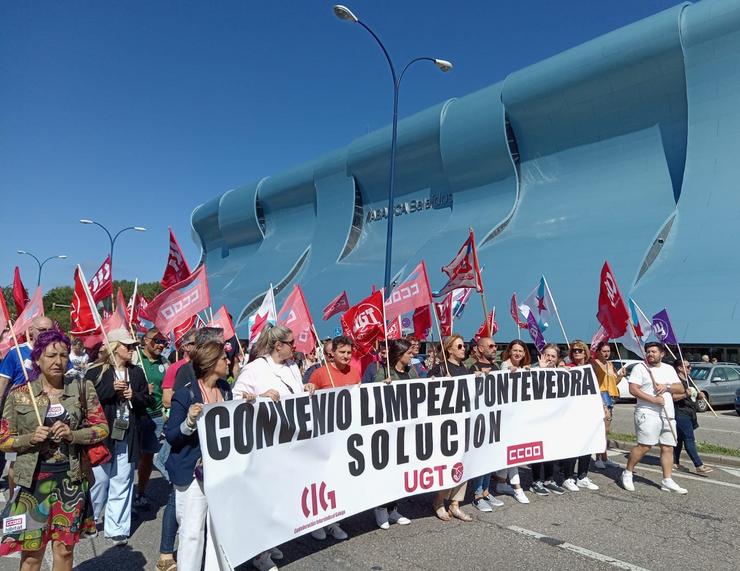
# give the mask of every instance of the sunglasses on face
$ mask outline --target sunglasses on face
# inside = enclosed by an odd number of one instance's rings
[[[123,345],[126,349],[127,350],[132,351],[136,349],[136,344],[123,344]]]
[[[283,341],[284,344],[288,345],[292,348],[295,348],[295,340],[293,339],[288,341]]]
[[[166,338],[158,337],[156,338],[149,339],[151,343],[157,345],[161,345],[165,346],[169,344],[169,342]]]
[[[458,344],[453,347],[458,350],[465,348],[464,347],[464,345],[462,344]]]
[[[490,349],[496,349],[497,347],[497,345],[493,344],[489,344],[487,347]]]
[[[582,353],[584,352],[583,349],[577,348],[575,348],[571,350],[573,351],[571,352],[576,353]]]

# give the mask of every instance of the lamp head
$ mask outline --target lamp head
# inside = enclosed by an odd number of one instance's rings
[[[434,62],[437,66],[442,72],[446,72],[450,71],[453,67],[452,63],[446,60],[440,59],[434,59]]]
[[[145,227],[135,226],[133,229],[140,232],[146,231],[146,229]]]
[[[60,259],[65,259],[69,256],[65,255],[58,255],[57,258]]]
[[[17,253],[20,254],[26,254],[29,253],[23,250],[17,250]]]
[[[88,219],[82,219],[78,221],[83,224],[93,224],[93,221]]]
[[[350,9],[345,6],[341,5],[334,5],[333,10],[337,18],[355,23],[359,21],[358,19]]]

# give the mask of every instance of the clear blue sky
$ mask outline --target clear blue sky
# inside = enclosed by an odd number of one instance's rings
[[[94,218],[114,231],[133,224],[148,227],[147,233],[126,233],[116,242],[115,278],[154,281],[161,277],[167,254],[167,226],[171,224],[192,266],[200,253],[190,237],[190,214],[195,206],[228,190],[311,159],[391,122],[392,89],[386,62],[365,30],[334,18],[331,2],[319,1],[72,0],[4,0],[0,5],[0,175],[2,241],[0,247],[0,284],[11,284],[13,267],[18,263],[28,288],[36,284],[36,263],[15,253],[22,248],[43,257],[67,253],[69,260],[49,262],[44,268],[43,287],[71,284],[75,262],[90,276],[108,252],[108,242],[101,228],[79,225],[79,218]],[[415,56],[429,56],[452,60],[456,69],[443,75],[433,67],[417,66],[405,78],[400,101],[400,116],[407,116],[447,98],[463,95],[498,81],[511,72],[678,3],[664,0],[568,1],[513,0],[439,1],[346,0],[348,6],[383,39],[398,67]]]

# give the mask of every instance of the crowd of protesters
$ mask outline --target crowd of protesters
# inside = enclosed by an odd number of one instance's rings
[[[56,569],[72,569],[74,548],[81,538],[102,534],[116,545],[125,545],[131,535],[134,512],[154,509],[146,493],[153,467],[157,467],[169,486],[161,530],[160,555],[155,567],[161,571],[218,569],[217,556],[203,484],[203,468],[196,422],[204,405],[234,399],[273,399],[348,385],[488,373],[500,370],[567,367],[591,364],[599,382],[607,434],[620,380],[628,373],[613,366],[608,342],[600,343],[593,354],[583,341],[573,340],[564,356],[557,345],[547,344],[534,362],[527,344],[514,339],[501,352],[492,337],[484,336],[467,344],[459,333],[450,335],[439,344],[428,343],[423,357],[418,339],[381,340],[370,359],[360,364],[351,339],[342,335],[322,342],[310,355],[296,354],[294,333],[286,327],[266,325],[245,358],[238,339],[225,340],[221,328],[205,327],[185,333],[168,359],[170,340],[153,327],[139,339],[123,328],[108,333],[106,344],[87,350],[77,339],[71,340],[46,317],[37,318],[28,331],[27,342],[9,353],[0,365],[0,392],[4,397],[0,427],[0,449],[11,464],[8,472],[9,496],[2,518],[17,517],[24,521],[22,528],[6,530],[0,545],[0,555],[21,552],[21,569],[40,569],[49,541]],[[637,443],[620,478],[623,489],[634,492],[633,469],[653,445],[660,445],[663,490],[687,494],[672,478],[683,446],[701,476],[711,471],[697,455],[693,431],[696,426],[695,393],[688,384],[688,362],[664,363],[665,351],[659,343],[646,344],[646,364],[634,368],[629,377],[630,393],[636,397],[635,422]],[[517,467],[509,467],[435,493],[429,510],[440,520],[473,521],[463,507],[469,486],[473,508],[486,513],[505,504],[495,495],[509,495],[522,504],[530,503]],[[589,478],[592,459],[590,455],[531,464],[532,483],[528,491],[542,497],[599,489]],[[373,509],[378,528],[411,524],[399,499]],[[261,571],[274,569],[283,555],[277,546],[258,555],[251,563]],[[312,532],[314,540],[349,538],[338,522]],[[605,449],[596,455],[595,469],[617,466],[608,461]]]

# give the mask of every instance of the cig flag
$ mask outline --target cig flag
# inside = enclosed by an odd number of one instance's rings
[[[678,344],[674,331],[666,309],[665,308],[652,317],[653,329],[658,339],[663,343],[674,345]]]
[[[608,262],[605,262],[602,268],[600,278],[600,289],[598,303],[597,319],[601,323],[611,339],[617,339],[623,336],[627,330],[629,318],[628,312],[616,282],[616,280]]]

